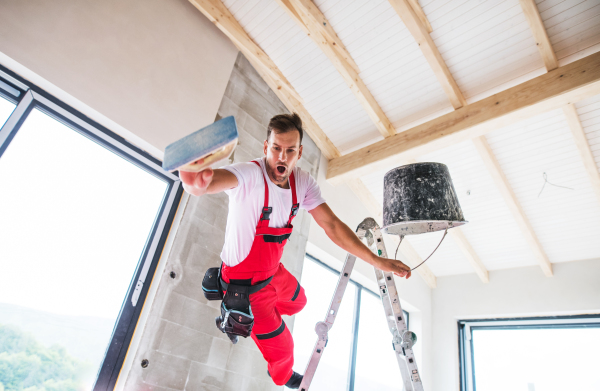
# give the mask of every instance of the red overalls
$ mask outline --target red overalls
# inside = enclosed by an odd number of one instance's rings
[[[294,276],[290,274],[280,262],[284,247],[293,228],[291,223],[299,208],[293,171],[289,178],[292,195],[292,207],[287,226],[283,228],[268,228],[270,214],[273,210],[269,206],[269,191],[266,177],[263,172],[263,178],[265,190],[264,205],[256,230],[255,237],[249,254],[242,262],[235,266],[229,267],[223,264],[222,269],[222,279],[228,283],[232,280],[251,280],[251,284],[255,285],[273,276],[271,283],[259,291],[250,295],[251,310],[255,321],[251,335],[268,364],[268,370],[275,384],[283,385],[292,377],[293,357],[293,340],[290,332],[282,319],[281,315],[292,315],[298,313],[305,305],[307,300],[303,289]],[[259,166],[262,171],[259,162],[252,161]]]

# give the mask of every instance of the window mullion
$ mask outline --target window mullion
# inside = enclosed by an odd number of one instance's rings
[[[28,91],[21,100],[0,130],[0,158],[12,140],[16,132],[25,119],[31,108],[34,101],[31,91]]]
[[[360,310],[361,302],[362,286],[355,284],[356,289],[355,296],[355,303],[353,319],[353,327],[351,352],[349,366],[350,364],[348,387],[348,391],[354,391],[356,368],[357,349],[360,318]]]

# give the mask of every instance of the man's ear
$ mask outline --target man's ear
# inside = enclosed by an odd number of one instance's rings
[[[299,149],[298,157],[298,161],[302,156],[303,148],[302,144]]]
[[[268,145],[268,140],[265,140],[264,142],[264,146],[263,151],[265,156],[267,155]]]

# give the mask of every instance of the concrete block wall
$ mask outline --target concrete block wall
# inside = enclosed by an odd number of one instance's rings
[[[159,287],[131,370],[125,383],[125,390],[212,390],[261,391],[282,389],[273,384],[267,374],[266,362],[252,340],[241,338],[237,345],[232,345],[226,336],[216,329],[214,319],[219,313],[219,301],[206,301],[202,293],[201,282],[206,268],[219,266],[221,261],[219,256],[224,240],[224,233],[228,208],[228,198],[224,193],[199,197],[190,197],[163,274],[155,277],[154,283],[159,282]],[[263,144],[269,119],[274,115],[289,112],[243,56],[239,53],[216,118],[234,115],[240,132],[240,141],[233,157],[234,162],[248,161],[263,156]],[[294,231],[284,251],[282,262],[290,272],[300,280],[311,216],[302,210],[294,221]],[[306,134],[303,141],[304,153],[299,165],[316,177],[320,159],[320,151]],[[143,359],[150,360],[147,368],[140,367]],[[285,316],[288,327],[293,328],[293,320]]]

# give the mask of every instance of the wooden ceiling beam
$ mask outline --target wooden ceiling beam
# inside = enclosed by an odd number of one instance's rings
[[[428,20],[416,0],[388,0],[416,41],[441,85],[450,100],[452,106],[456,109],[467,105],[467,103],[431,37],[429,34],[431,26],[427,27],[428,21],[425,25],[421,19]],[[417,8],[422,11],[420,17],[415,10]]]
[[[427,33],[432,33],[433,30],[431,25],[423,10],[418,1],[419,0],[408,0],[410,5],[421,22],[426,29]]]
[[[600,174],[584,130],[581,124],[579,116],[575,107],[572,103],[562,108],[567,120],[567,122],[575,141],[575,143],[580,154],[586,171],[590,179],[593,190],[599,202],[600,202]]]
[[[380,225],[382,222],[382,214],[383,208],[364,184],[361,179],[354,179],[347,182],[347,184],[353,192],[365,206]],[[405,238],[400,247],[399,251],[410,267],[414,267],[418,265],[422,262],[422,259],[406,238]],[[416,269],[417,272],[420,276],[431,289],[436,288],[437,284],[436,277],[431,271],[425,263]]]
[[[549,277],[553,275],[552,266],[539,241],[532,227],[514,193],[505,175],[484,136],[479,136],[472,140],[494,182],[505,201],[509,209],[534,255],[541,267],[545,275]]]
[[[223,3],[219,0],[188,0],[192,4],[223,32],[248,59],[252,59],[254,64],[262,69],[269,74],[276,85],[275,90],[285,89],[290,94],[294,96],[297,101],[302,102],[302,99],[270,58],[266,54],[248,35],[239,23]]]
[[[385,137],[389,137],[395,135],[395,129],[360,77],[358,67],[325,17],[313,2],[309,0],[277,0],[279,4],[301,27],[320,48],[330,60],[374,123],[381,134]]]
[[[277,84],[272,78],[270,74],[265,71],[261,66],[255,63],[253,59],[248,60],[267,84],[284,104],[290,112],[295,112],[301,117],[304,129],[327,159],[333,159],[341,156],[340,152],[326,135],[310,114],[303,104],[285,90],[281,89],[276,89]]]
[[[538,9],[535,0],[519,0],[525,16],[532,32],[538,48],[542,56],[545,66],[548,71],[558,68],[558,61],[548,36]]]
[[[439,117],[389,138],[340,157],[332,159],[328,165],[327,179],[334,184],[341,183],[351,178],[357,178],[378,170],[388,169],[395,166],[399,163],[459,142],[465,141],[522,120],[578,101],[600,93],[600,51],[508,89]]]
[[[482,282],[489,283],[489,274],[487,269],[475,251],[470,244],[460,227],[456,227],[449,230],[448,232],[455,242],[463,254],[467,259],[471,265]]]
[[[356,64],[343,43],[336,34],[331,25],[318,8],[312,1],[308,0],[299,2],[292,0],[275,0],[290,16],[307,35],[314,39],[319,39],[311,36],[315,30],[325,37],[331,43],[333,47],[344,60],[353,68],[356,73],[361,73],[357,64]],[[309,29],[308,24],[314,23],[313,29]],[[304,15],[299,14],[299,10],[303,10]],[[306,20],[307,15],[310,19]]]
[[[333,159],[341,156],[340,152],[322,130],[304,106],[302,100],[273,62],[247,34],[226,7],[218,0],[191,0],[189,1],[220,29],[245,56],[267,84],[290,111],[298,113],[302,119],[305,130],[327,159]]]

